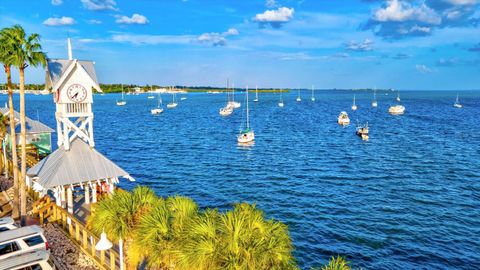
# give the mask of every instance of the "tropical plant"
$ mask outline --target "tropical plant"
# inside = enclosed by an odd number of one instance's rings
[[[130,247],[132,240],[133,232],[136,227],[139,220],[142,216],[149,212],[151,207],[159,200],[155,194],[150,188],[142,186],[137,186],[132,192],[118,191],[114,193],[111,197],[102,200],[92,207],[92,212],[87,221],[90,228],[98,234],[105,232],[109,239],[120,243],[120,248],[122,248],[123,241],[125,241],[125,248],[127,256],[127,269],[136,265],[142,258],[142,256],[136,257],[137,253],[130,252]]]
[[[18,161],[16,137],[16,131],[15,127],[16,125],[14,113],[13,100],[13,90],[11,76],[11,67],[14,61],[13,56],[13,52],[15,49],[15,42],[10,28],[5,28],[0,31],[0,62],[3,63],[4,69],[7,79],[8,98],[9,114],[10,135],[12,156],[13,172],[13,177],[14,183],[13,187],[14,193],[13,200],[12,217],[16,219],[19,217],[19,186],[18,165]]]
[[[351,270],[351,266],[350,268],[349,263],[344,257],[338,256],[336,257],[332,257],[327,265],[325,265],[320,269],[323,270]],[[317,268],[312,268],[312,270],[315,270],[319,268]]]
[[[25,225],[26,221],[26,191],[25,187],[26,179],[26,139],[25,106],[25,69],[29,66],[33,66],[35,67],[39,65],[46,66],[46,54],[40,50],[42,50],[40,43],[40,36],[34,33],[27,36],[24,29],[19,25],[14,25],[13,27],[7,28],[8,36],[12,39],[13,45],[13,50],[11,55],[12,61],[12,65],[19,69],[20,85],[20,124],[21,128],[20,132],[21,140],[21,163],[20,196],[21,201],[20,205],[21,225]]]

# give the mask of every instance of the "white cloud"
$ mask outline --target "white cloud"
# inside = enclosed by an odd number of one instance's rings
[[[357,52],[364,51],[371,51],[373,50],[372,45],[373,45],[373,41],[369,39],[365,39],[363,42],[351,41],[345,44],[346,49],[350,51],[359,51]]]
[[[60,26],[71,25],[75,24],[75,20],[73,18],[64,16],[59,18],[53,17],[49,18],[44,21],[43,24],[47,26]]]
[[[373,19],[380,22],[390,22],[419,21],[425,23],[437,25],[442,22],[442,18],[432,9],[424,4],[417,7],[413,6],[408,2],[400,0],[389,0],[386,7],[378,9],[374,14]]]
[[[95,25],[102,24],[102,21],[94,19],[90,19],[92,20],[88,20],[87,23],[92,24],[97,24]]]
[[[449,3],[453,5],[472,5],[479,4],[480,2],[480,0],[442,0],[445,2]]]
[[[115,42],[125,43],[129,43],[137,45],[151,45],[174,44],[190,44],[195,37],[191,35],[146,35],[130,34],[126,34],[120,33],[122,34],[114,34],[112,37],[112,41]]]
[[[235,28],[231,28],[226,31],[222,33],[213,32],[209,33],[204,33],[199,36],[198,35],[197,41],[201,43],[208,44],[214,46],[225,46],[227,42],[227,41],[226,37],[239,35],[239,31]]]
[[[63,2],[63,0],[51,0],[52,5],[61,5]]]
[[[274,8],[278,6],[278,5],[275,0],[266,0],[265,4],[266,6],[266,7],[270,8]]]
[[[266,23],[270,24],[274,27],[280,27],[283,23],[287,23],[288,22],[293,18],[294,12],[294,8],[281,7],[276,10],[268,10],[263,13],[258,14],[257,13],[253,20],[261,24],[266,24]]]
[[[434,72],[432,70],[432,69],[429,68],[425,65],[416,65],[416,70],[419,72],[425,74]]]
[[[81,0],[82,3],[85,9],[96,11],[105,10],[114,10],[114,11],[118,10],[116,7],[116,2],[113,0]]]
[[[116,21],[114,22],[121,24],[140,24],[142,25],[147,24],[149,23],[148,19],[144,16],[140,14],[136,14],[136,13],[132,15],[132,17],[116,15]]]

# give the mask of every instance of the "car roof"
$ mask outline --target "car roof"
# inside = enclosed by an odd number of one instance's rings
[[[0,233],[0,243],[10,242],[19,238],[22,238],[39,234],[43,232],[43,230],[37,225],[31,225],[33,226],[28,226],[10,230],[6,231]]]
[[[13,218],[9,217],[2,217],[4,218],[0,218],[0,226],[11,225],[15,224],[14,223],[14,222]]]
[[[18,267],[27,266],[34,263],[38,263],[49,259],[49,252],[45,250],[37,250],[35,251],[34,251],[22,253],[16,256],[9,257],[0,261],[0,269],[6,269],[4,270],[12,269]]]

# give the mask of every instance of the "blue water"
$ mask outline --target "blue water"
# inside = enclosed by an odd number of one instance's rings
[[[262,93],[258,104],[251,103],[251,122],[256,134],[255,146],[239,147],[236,142],[236,136],[244,115],[241,109],[228,118],[220,118],[218,111],[226,102],[225,95],[191,94],[173,110],[166,109],[162,115],[153,116],[148,112],[156,103],[145,96],[127,96],[127,107],[115,106],[116,95],[94,96],[96,148],[130,173],[138,181],[134,183],[123,181],[120,186],[129,189],[138,184],[149,185],[161,196],[178,194],[192,197],[203,207],[229,208],[236,201],[254,202],[266,212],[267,217],[281,220],[288,225],[296,249],[295,254],[303,270],[326,263],[330,256],[340,254],[347,256],[354,266],[366,269],[480,269],[480,94],[476,92],[460,92],[464,109],[452,108],[456,92],[433,92],[407,91],[400,93],[407,112],[402,116],[392,116],[386,113],[396,94],[378,93],[379,108],[370,107],[371,93],[357,93],[358,112],[351,112],[352,92],[320,91],[316,93],[317,102],[309,101],[309,92],[305,91],[302,103],[295,102],[296,93],[284,94],[285,108],[277,107],[279,95]],[[55,127],[52,97],[29,95],[27,101],[29,115]],[[347,110],[353,123],[369,121],[370,142],[361,141],[355,134],[355,124],[344,128],[336,125],[336,118],[341,110]],[[243,95],[237,94],[237,100],[243,99]],[[0,102],[6,101],[6,96],[2,96]],[[171,97],[163,96],[167,103]]]

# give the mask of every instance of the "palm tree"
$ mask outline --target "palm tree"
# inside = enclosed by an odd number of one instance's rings
[[[351,270],[351,266],[350,268],[349,263],[344,257],[338,256],[336,257],[332,257],[327,265],[325,265],[320,269],[323,270]],[[312,270],[321,270],[318,268],[312,268]]]
[[[9,117],[10,133],[11,143],[13,171],[14,186],[13,187],[14,191],[13,202],[12,217],[16,219],[19,217],[19,187],[18,166],[17,145],[16,136],[14,111],[13,102],[13,93],[11,77],[11,66],[14,60],[13,58],[13,54],[15,43],[10,28],[5,28],[0,31],[0,62],[3,63],[4,68],[7,78],[8,99],[9,113]]]
[[[137,265],[144,256],[129,250],[132,243],[133,232],[138,223],[139,219],[159,200],[155,194],[150,188],[142,186],[137,186],[132,192],[118,191],[110,198],[103,199],[96,205],[92,207],[92,213],[88,219],[88,225],[95,233],[99,234],[104,231],[110,240],[117,241],[123,255],[123,241],[125,241],[125,250],[127,250],[127,260],[129,263],[126,268]]]
[[[24,91],[25,85],[25,69],[30,65],[35,67],[39,65],[46,66],[46,54],[40,50],[42,50],[40,43],[40,36],[36,33],[27,36],[23,28],[19,25],[15,25],[7,30],[10,32],[14,42],[13,59],[12,65],[19,69],[20,85],[20,122],[21,130],[20,134],[21,138],[21,168],[20,191],[20,198],[21,202],[20,205],[21,225],[24,226],[26,222],[26,192],[25,188],[26,178],[26,135],[25,112],[25,95]]]
[[[174,197],[168,197],[166,200],[160,199],[148,214],[144,215],[140,220],[135,236],[135,250],[143,250],[145,258],[147,258],[149,266],[155,269],[169,268],[174,267],[178,264],[179,258],[179,249],[180,239],[184,236],[184,232],[191,222],[198,214],[198,207],[194,201],[185,197],[176,196]]]

